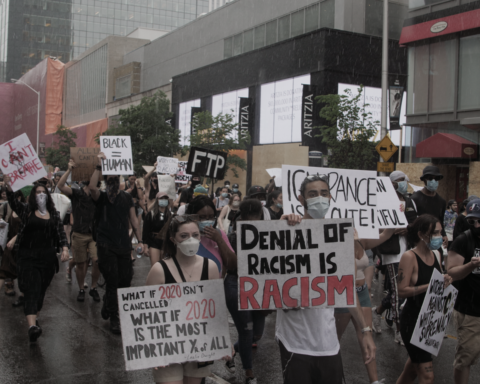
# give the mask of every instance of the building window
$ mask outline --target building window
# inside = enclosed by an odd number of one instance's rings
[[[302,10],[291,14],[291,37],[294,37],[300,35],[304,33],[304,11],[302,8]]]
[[[254,44],[254,48],[257,49],[265,46],[265,25],[261,25],[261,26],[255,28]]]
[[[233,116],[233,123],[238,123],[238,112],[240,105],[240,98],[248,98],[249,94],[248,88],[245,88],[234,91],[216,95],[213,95],[212,100],[212,114],[214,117],[221,113],[225,115],[228,114]],[[232,132],[231,138],[237,139],[237,132]]]
[[[365,33],[371,35],[378,36],[382,36],[383,32],[383,1],[379,0],[366,0],[365,17]],[[407,9],[406,5],[397,4],[389,2],[388,10],[389,16],[389,38],[394,39],[399,39],[403,25],[403,22],[406,17],[408,9]]]
[[[200,99],[193,100],[179,104],[179,115],[178,128],[180,131],[180,145],[190,145],[191,127],[191,119],[192,107],[200,107],[201,103]]]
[[[238,34],[233,37],[233,57],[242,53],[243,39],[242,33]]]
[[[224,39],[224,58],[228,58],[233,56],[233,37],[229,37],[231,38]]]
[[[442,112],[453,111],[454,106],[455,88],[455,72],[456,74],[455,62],[456,40],[453,39],[430,44],[430,57],[429,80],[429,112]]]
[[[319,19],[319,5],[317,4],[306,8],[305,13],[305,33],[307,33],[315,30],[318,29]]]
[[[411,9],[429,5],[441,2],[445,2],[445,0],[409,0],[409,8]]]
[[[290,36],[290,15],[288,15],[283,17],[278,20],[278,41],[281,41],[289,38]]]
[[[255,30],[251,29],[246,31],[243,33],[243,52],[247,52],[253,50],[254,38],[254,34],[253,36],[254,31]]]
[[[277,41],[277,20],[274,20],[266,24],[266,45],[270,45],[276,43]]]
[[[480,35],[475,35],[473,36],[465,37],[460,39],[459,54],[459,84],[458,105],[458,109],[478,109],[480,106],[480,69],[479,65],[480,61]]]
[[[130,96],[131,92],[131,74],[116,79],[115,90],[115,98],[118,99],[123,97]]]
[[[321,3],[320,12],[320,27],[323,28],[334,28],[335,10],[335,1],[333,0],[328,0]]]
[[[407,114],[416,114],[427,113],[428,105],[428,83],[429,61],[429,45],[422,45],[424,46],[410,47],[409,50],[409,55],[408,100]]]

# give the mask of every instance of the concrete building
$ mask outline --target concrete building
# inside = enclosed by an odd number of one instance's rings
[[[440,194],[447,199],[455,199],[460,202],[469,195],[480,195],[480,169],[478,145],[480,141],[480,51],[480,1],[462,0],[440,1],[411,0],[409,4],[408,18],[404,23],[400,41],[408,50],[408,92],[406,142],[407,148],[405,160],[408,164],[399,164],[398,167],[407,171],[411,180],[421,185],[419,178],[422,170],[427,163],[438,164],[450,182],[440,182]]]

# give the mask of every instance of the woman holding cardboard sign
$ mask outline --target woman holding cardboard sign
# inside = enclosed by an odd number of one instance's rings
[[[407,237],[410,244],[415,244],[414,248],[404,253],[400,261],[397,280],[399,297],[408,299],[400,317],[400,331],[409,356],[402,373],[397,381],[397,384],[406,384],[413,383],[418,376],[418,384],[427,384],[434,383],[434,379],[432,357],[430,353],[410,343],[422,306],[434,269],[443,272],[440,264],[433,251],[439,249],[442,245],[442,226],[438,219],[431,215],[425,214],[418,217],[413,224],[409,224]],[[443,278],[445,287],[451,284],[452,278],[446,273]]]
[[[17,253],[17,268],[19,287],[25,298],[24,311],[29,327],[28,333],[30,342],[36,342],[42,331],[37,320],[38,314],[42,308],[46,291],[59,267],[56,253],[59,248],[63,249],[61,258],[62,262],[68,261],[69,256],[68,245],[60,214],[56,209],[49,192],[46,187],[41,184],[37,184],[32,188],[27,205],[17,200],[10,186],[10,177],[5,174],[4,179],[7,190],[8,201],[12,209],[18,216],[22,222],[15,246]]]
[[[147,278],[147,285],[172,284],[182,282],[191,282],[218,279],[219,275],[217,266],[214,262],[198,255],[201,235],[198,223],[198,216],[194,215],[175,216],[171,221],[164,244],[165,259],[161,260],[152,267]],[[195,362],[186,362],[188,363],[177,364],[156,368],[153,372],[155,383],[183,384],[200,384],[201,380],[211,374],[208,365],[203,366]]]

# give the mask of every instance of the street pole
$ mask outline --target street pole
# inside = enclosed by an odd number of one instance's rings
[[[387,115],[388,111],[387,104],[388,74],[388,0],[384,0],[383,19],[383,28],[382,51],[382,76],[381,80],[382,90],[381,122],[380,140],[384,138],[387,134]],[[386,176],[387,173],[381,172],[381,176]],[[383,160],[380,156],[380,162],[383,162]]]

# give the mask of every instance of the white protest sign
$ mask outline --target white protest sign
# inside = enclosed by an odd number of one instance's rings
[[[283,186],[282,185],[282,169],[280,168],[274,168],[270,169],[266,169],[267,172],[272,178],[275,177],[274,181],[276,186],[279,187]]]
[[[171,158],[159,156],[157,158],[157,173],[165,174],[169,175],[173,174],[173,175],[177,173],[178,169],[178,159],[174,158]]]
[[[55,210],[59,211],[62,222],[66,214],[69,209],[71,210],[71,200],[66,196],[59,193],[52,193],[51,196],[55,206]]]
[[[0,146],[0,167],[3,173],[11,177],[10,186],[14,192],[24,187],[33,183],[43,177],[47,177],[47,173],[32,145],[27,135],[25,133],[5,143]]]
[[[401,203],[389,177],[377,177],[377,221],[380,228],[405,228],[408,224],[404,211],[404,205]]]
[[[430,283],[424,299],[422,307],[413,333],[410,342],[414,345],[436,356],[437,356],[443,341],[446,328],[452,316],[455,302],[459,291],[451,285],[444,289],[444,279],[442,274],[436,269],[434,269]]]
[[[176,183],[187,184],[190,179],[191,181],[192,176],[186,173],[187,164],[189,164],[185,161],[179,161],[178,164],[178,170],[176,174],[176,178],[175,181]]]
[[[2,221],[2,226],[0,226],[0,245],[3,250],[5,250],[8,238],[8,234],[9,224],[0,219],[1,223]]]
[[[133,166],[132,149],[130,136],[100,136],[100,147],[102,152],[106,155],[106,159],[102,161],[102,174],[105,175],[133,174]]]
[[[330,208],[327,214],[326,218],[353,218],[357,230],[360,238],[369,239],[379,238],[378,225],[376,219],[376,194],[377,184],[375,171],[370,171],[316,167],[311,167],[287,165],[282,165],[283,207],[285,214],[294,213],[304,215],[304,209],[297,197],[300,195],[300,187],[305,178],[310,175],[326,175],[329,181],[330,191],[332,198],[330,202]]]
[[[239,310],[260,310],[303,307],[354,307],[356,303],[354,244],[353,219],[314,220],[305,220],[293,227],[288,225],[287,220],[271,221],[242,221],[237,223],[237,234]]]
[[[170,365],[170,364],[196,361],[201,362],[218,360],[225,356],[231,356],[231,347],[223,283],[222,279],[204,281],[118,289],[118,302],[122,333],[123,351],[127,371]]]
[[[158,191],[161,192],[167,193],[170,199],[176,200],[175,184],[175,180],[172,176],[168,175],[158,175]]]

